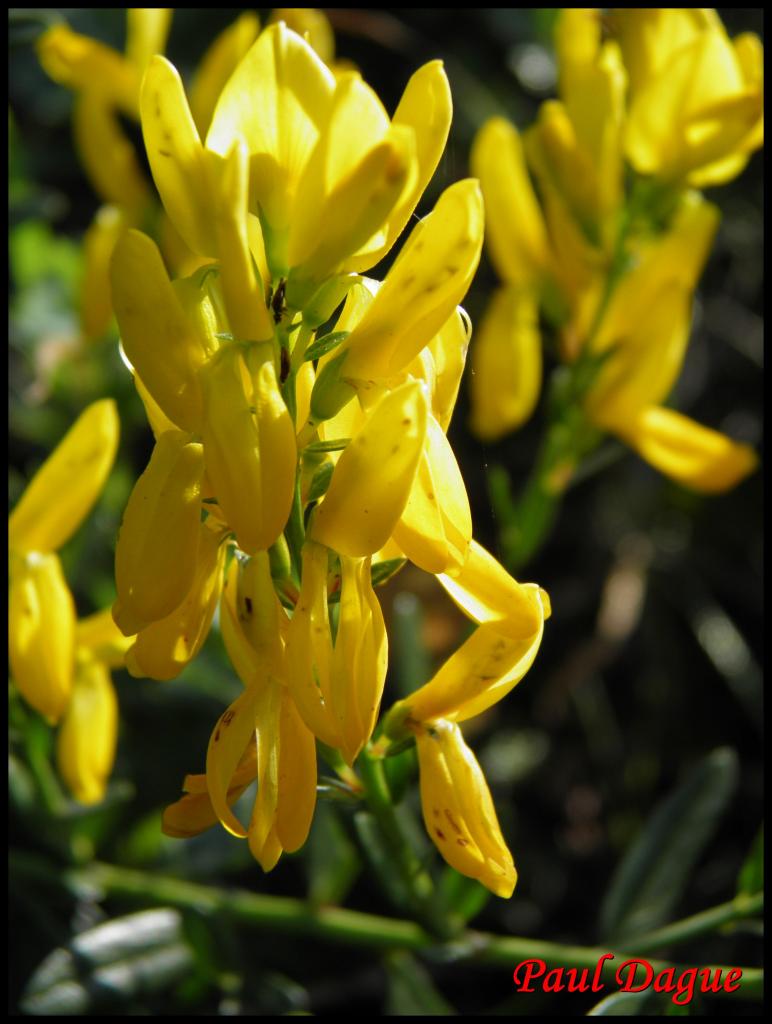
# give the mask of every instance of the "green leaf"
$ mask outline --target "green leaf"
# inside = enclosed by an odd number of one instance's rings
[[[304,454],[315,454],[339,451],[344,450],[350,442],[351,438],[341,438],[325,441],[311,442],[304,450]]]
[[[308,361],[317,360],[340,345],[348,336],[350,332],[346,331],[339,331],[330,333],[314,341],[307,349],[304,355],[304,361]]]
[[[334,468],[334,464],[330,461],[326,461],[316,470],[312,479],[307,498],[308,504],[321,498],[326,492],[329,486]]]
[[[489,902],[491,894],[485,887],[475,880],[462,875],[448,866],[444,869],[440,882],[440,891],[445,903],[454,914],[466,923],[479,913]]]
[[[388,989],[385,1012],[387,1016],[405,1015],[409,1016],[440,1015],[445,1016],[456,1015],[456,1011],[436,989],[428,972],[413,955],[405,952],[396,952],[386,956],[385,963],[388,979]]]
[[[652,991],[648,989],[641,992],[615,992],[605,997],[590,1010],[586,1015],[597,1015],[620,1016],[626,1015],[637,1016],[642,1015],[641,1012],[652,997]]]
[[[748,855],[742,867],[738,877],[737,891],[738,895],[751,895],[763,890],[764,871],[763,856],[764,846],[762,825],[752,845]]]
[[[394,576],[405,565],[407,560],[402,558],[386,559],[371,566],[371,579],[373,587],[381,586]]]
[[[100,1008],[117,1007],[138,994],[160,990],[190,971],[192,956],[182,934],[181,916],[176,910],[160,908],[115,919],[80,934],[65,946],[55,949],[39,966],[28,983],[21,1001],[21,1009],[29,1015],[81,1015]]]
[[[607,941],[617,944],[631,942],[635,936],[664,924],[679,901],[693,870],[711,839],[736,788],[738,772],[737,757],[733,749],[721,748],[708,755],[653,813],[615,871],[600,910],[600,932]]]

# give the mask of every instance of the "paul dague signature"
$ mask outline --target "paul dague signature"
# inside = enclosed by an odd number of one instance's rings
[[[641,959],[628,959],[619,964],[614,975],[619,990],[623,992],[641,992],[649,988],[656,992],[672,993],[672,1002],[679,1005],[689,1005],[697,990],[704,993],[733,992],[739,989],[743,971],[739,968],[729,968],[724,979],[722,968],[687,968],[679,971],[676,967],[669,967],[656,972],[648,961]],[[565,992],[603,992],[606,986],[601,979],[605,962],[615,960],[614,954],[606,953],[600,957],[590,978],[590,968],[554,968],[548,971],[545,960],[531,959],[522,961],[514,968],[513,977],[517,992],[536,992],[532,983],[538,981],[542,991],[554,993]]]

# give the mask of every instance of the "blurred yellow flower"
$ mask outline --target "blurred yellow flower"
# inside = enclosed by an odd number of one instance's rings
[[[9,517],[10,579],[9,612],[9,656],[12,678],[24,699],[50,722],[61,722],[57,744],[57,757],[61,774],[77,801],[95,803],[102,798],[114,757],[117,729],[117,706],[108,669],[122,664],[128,643],[116,630],[107,611],[77,622],[75,605],[56,553],[70,539],[97,500],[112,466],[118,443],[119,423],[114,402],[105,400],[89,405],[35,475]]]

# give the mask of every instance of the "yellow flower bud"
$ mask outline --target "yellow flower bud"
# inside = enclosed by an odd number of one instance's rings
[[[22,566],[13,575],[9,599],[9,656],[12,678],[25,700],[49,720],[57,721],[66,707],[71,693],[75,653],[75,608],[71,593],[64,578],[58,557],[54,554],[32,554],[27,555]]]
[[[84,237],[83,245],[84,265],[83,279],[80,291],[81,321],[84,335],[90,341],[100,340],[109,328],[113,313],[109,277],[110,260],[116,243],[127,227],[124,215],[117,206],[103,206],[97,212]]]
[[[208,356],[207,348],[198,332],[189,320],[170,281],[157,246],[146,235],[132,230],[124,235],[115,248],[111,265],[113,303],[127,357],[162,410],[179,428],[199,430],[201,415],[201,395],[197,372]]]
[[[118,537],[115,560],[117,599],[113,612],[116,623],[126,636],[137,633],[148,624],[165,618],[179,606],[191,588],[195,574],[200,532],[201,486],[204,468],[203,445],[190,441],[190,436],[178,431],[169,431],[159,437],[147,468],[135,485],[126,508]]]
[[[252,395],[245,393],[244,378],[246,371],[239,349],[234,345],[226,345],[201,372],[205,411],[202,430],[207,472],[225,519],[234,531],[241,549],[249,553],[267,550],[283,530],[288,519],[293,498],[297,453],[293,423],[279,391],[274,368],[270,358],[261,364],[252,377]]]
[[[222,588],[225,547],[222,543],[223,531],[209,528],[208,524],[201,524],[199,531],[200,538],[196,558],[195,573],[189,589],[179,606],[165,618],[155,621],[141,629],[126,657],[126,665],[132,676],[166,680],[175,678],[198,653],[207,637]]]
[[[115,403],[108,398],[91,404],[81,415],[33,478],[9,518],[9,545],[16,551],[54,551],[62,547],[87,515],[102,490],[113,463],[118,444],[119,422]]]
[[[450,722],[436,721],[418,732],[416,739],[419,765],[422,812],[427,831],[444,859],[461,874],[478,880],[497,896],[508,898],[512,895],[517,877],[511,855],[503,839],[487,783],[476,759],[466,744],[458,726]]]
[[[338,459],[326,497],[315,511],[310,533],[311,538],[343,554],[358,557],[373,554],[386,543],[405,508],[420,459],[426,432],[427,404],[422,385],[416,381],[408,381],[384,396],[371,412],[365,424]]]
[[[476,137],[471,154],[471,169],[479,179],[485,201],[486,219],[486,241],[491,259],[500,277],[506,282],[526,286],[536,284],[545,272],[550,262],[549,245],[543,217],[527,172],[521,140],[515,127],[501,117],[487,121]]]
[[[530,418],[539,397],[542,374],[542,350],[538,319],[538,304],[536,294],[513,287],[498,289],[494,294],[479,328],[472,350],[472,374],[470,378],[472,410],[471,429],[481,440],[493,441],[518,428]]]
[[[107,666],[100,661],[86,655],[79,658],[74,677],[72,693],[57,739],[57,761],[62,777],[76,800],[84,804],[93,804],[102,801],[114,760],[117,738],[118,716],[117,701]]]

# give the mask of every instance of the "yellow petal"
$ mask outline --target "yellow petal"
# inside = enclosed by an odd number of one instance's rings
[[[442,717],[451,717],[459,722],[480,713],[499,701],[523,678],[535,659],[542,637],[543,621],[536,633],[522,638],[508,634],[508,622],[504,620],[484,622],[441,667],[431,680],[403,701],[414,721],[427,721]]]
[[[243,58],[223,90],[214,113],[206,142],[208,148],[224,157],[231,149],[236,138],[243,138],[250,154],[250,210],[260,214],[273,233],[285,232],[291,222],[296,189],[308,159],[328,118],[335,85],[334,77],[306,42],[282,24],[267,27]]]
[[[118,444],[119,422],[115,403],[109,398],[91,404],[81,415],[30,482],[9,519],[9,543],[14,550],[43,552],[57,550],[67,541],[88,514],[103,488],[113,463]]]
[[[498,896],[508,898],[512,895],[517,877],[511,855],[503,839],[485,778],[474,756],[465,743],[458,726],[444,722],[437,722],[417,736],[422,808],[425,825],[430,836],[445,860],[460,873],[476,879]]]
[[[222,587],[225,550],[222,531],[215,531],[203,523],[199,530],[200,535],[194,575],[190,588],[180,605],[168,616],[152,623],[141,630],[126,657],[126,664],[132,676],[166,680],[175,678],[199,652],[208,635]]]
[[[538,298],[531,292],[513,286],[495,291],[480,325],[472,350],[472,373],[470,381],[472,411],[471,427],[474,434],[484,441],[493,441],[518,428],[529,419],[539,398],[542,374],[542,350],[538,319]]]
[[[658,74],[648,80],[635,96],[629,112],[626,136],[626,154],[636,169],[643,173],[658,175],[669,180],[676,180],[737,152],[745,152],[745,139],[754,131],[763,111],[763,97],[758,87],[748,89],[736,54],[722,26],[702,31],[692,44],[682,47]]]
[[[393,538],[407,557],[420,568],[432,573],[458,571],[464,563],[472,533],[471,512],[464,482],[452,449],[440,426],[433,416],[429,414],[424,448],[405,509],[394,531]]]
[[[487,122],[476,137],[471,154],[471,169],[479,179],[485,201],[486,215],[486,240],[492,261],[502,280],[515,284],[528,285],[537,283],[549,265],[549,250],[546,229],[541,211],[528,175],[519,134],[514,126],[502,118],[493,118]]]
[[[92,223],[86,232],[83,243],[84,271],[80,294],[82,328],[86,338],[91,341],[98,340],[104,336],[110,325],[113,316],[109,275],[110,262],[115,245],[128,226],[121,210],[114,206],[103,206],[98,211]]]
[[[371,735],[376,721],[385,682],[388,658],[387,637],[381,609],[371,583],[370,558],[352,559],[341,556],[341,587],[340,608],[333,656],[329,697],[330,712],[338,722],[341,753],[351,765]]]
[[[135,369],[132,374],[135,387],[144,407],[150,426],[156,440],[163,433],[170,430],[177,430],[178,428],[166,415],[142,382]]]
[[[665,400],[674,386],[682,366],[690,333],[692,300],[691,293],[678,282],[669,282],[650,296],[652,301],[636,321],[629,321],[628,335],[618,338],[616,350],[610,355],[593,384],[586,400],[586,409],[591,419],[605,430],[616,432],[626,430],[642,408]]]
[[[228,831],[240,838],[246,838],[247,831],[230,809],[229,792],[235,772],[249,745],[255,744],[255,708],[260,695],[260,687],[253,687],[244,691],[220,717],[210,737],[206,760],[206,777],[208,791],[212,806],[219,820]]]
[[[152,199],[149,184],[139,162],[136,151],[124,132],[115,109],[107,104],[99,93],[90,90],[77,95],[73,109],[73,126],[76,144],[81,161],[94,189],[105,202],[115,204],[134,217],[139,217]]]
[[[392,120],[392,126],[411,128],[416,144],[416,174],[410,186],[406,189],[389,215],[382,240],[376,238],[345,263],[345,269],[360,272],[372,267],[386,255],[404,229],[436,169],[445,147],[452,117],[452,102],[449,84],[441,61],[435,60],[428,63],[413,74],[406,87]]]
[[[254,718],[257,747],[257,792],[248,829],[249,849],[265,871],[271,870],[280,856],[281,846],[275,833],[279,792],[278,787],[280,748],[279,724],[282,686],[277,682],[260,689],[255,699]]]
[[[269,23],[285,22],[292,31],[305,38],[324,62],[330,65],[334,58],[335,48],[334,33],[329,21],[322,11],[315,9],[298,8],[294,9],[280,8],[273,8]]]
[[[339,269],[344,261],[378,233],[415,173],[415,136],[413,130],[404,126],[390,127],[388,118],[378,98],[357,73],[352,72],[339,77],[327,127],[313,151],[299,185],[289,238],[288,263],[294,270],[288,286],[288,296],[298,295],[297,304],[303,304],[302,297],[313,293],[312,281],[321,282]]]
[[[130,8],[126,10],[127,22],[126,56],[140,71],[144,71],[151,58],[156,54],[160,54],[164,52],[174,9],[164,8]]]
[[[181,432],[171,431],[160,435],[147,468],[135,485],[124,513],[117,542],[115,559],[117,599],[113,612],[116,623],[126,636],[134,634],[150,623],[163,619],[178,607],[186,597],[194,580],[200,532],[201,486],[204,468],[203,445],[191,441],[190,436]]]
[[[253,377],[253,395],[245,394],[241,356],[236,346],[225,346],[201,373],[205,402],[205,414],[202,432],[208,475],[225,518],[235,532],[241,549],[249,553],[267,550],[283,530],[288,519],[293,497],[297,454],[294,429],[290,415],[280,394],[273,365],[269,358]]]
[[[185,242],[194,251],[204,256],[214,256],[217,252],[214,237],[214,216],[209,196],[211,191],[206,156],[190,111],[180,77],[175,68],[161,55],[152,59],[143,79],[140,102],[143,135],[153,178],[166,211]]]
[[[510,636],[517,638],[528,638],[539,632],[543,619],[549,616],[549,606],[545,607],[546,595],[533,584],[521,584],[514,580],[491,554],[477,542],[472,539],[465,563],[460,573],[454,576],[443,574],[438,576],[439,581],[456,604],[471,618],[478,623],[497,621]]]
[[[264,678],[264,663],[254,646],[250,643],[245,631],[245,618],[250,610],[247,604],[239,595],[239,585],[241,572],[238,559],[233,558],[224,583],[220,608],[220,628],[228,656],[243,684],[247,687],[253,686]]]
[[[326,548],[307,540],[303,547],[301,588],[296,607],[289,625],[287,640],[287,685],[299,713],[308,729],[329,746],[337,749],[341,743],[338,725],[330,707],[330,696],[333,648],[328,616],[327,595],[328,552]]]
[[[124,666],[126,652],[133,642],[133,637],[124,637],[114,622],[110,607],[77,621],[76,634],[76,645],[79,651],[85,651],[94,659],[112,669]]]
[[[74,32],[64,24],[58,24],[44,32],[37,41],[37,53],[44,70],[55,81],[76,91],[90,91],[99,95],[106,106],[117,106],[124,114],[136,119],[138,114],[138,101],[141,75],[137,68],[113,49],[98,41]]]
[[[218,817],[213,808],[206,785],[206,775],[187,775],[184,784],[185,796],[175,803],[165,808],[162,820],[162,830],[165,835],[176,838],[189,838],[197,835],[218,823]],[[231,806],[254,780],[256,775],[256,745],[250,742],[236,769],[226,795],[227,804]]]
[[[94,804],[102,800],[113,765],[117,741],[118,713],[117,701],[107,666],[99,660],[87,657],[80,660],[75,672],[71,698],[62,722],[57,741],[57,761],[60,773],[76,800],[84,804]]]
[[[351,557],[362,557],[374,553],[386,543],[406,505],[421,455],[427,422],[426,398],[419,382],[409,381],[385,395],[372,411],[364,426],[352,440],[338,460],[326,496],[315,511],[309,537]]]
[[[720,20],[714,10],[704,9],[666,9],[649,8],[615,10],[610,18],[614,36],[619,40],[630,83],[631,97],[641,90],[649,80],[660,73],[677,52],[695,43],[701,33],[710,27],[720,26]]]
[[[248,154],[244,143],[236,145],[221,165],[217,178],[218,195],[215,205],[217,247],[219,252],[220,282],[232,333],[239,340],[263,341],[273,338],[274,325],[265,303],[263,283],[256,274],[250,251],[247,228],[248,180]]]
[[[288,692],[282,689],[280,723],[280,748],[276,826],[277,837],[283,849],[290,853],[300,848],[308,836],[315,806],[317,773],[316,750],[313,733],[305,726]]]
[[[66,708],[71,693],[75,652],[75,606],[56,554],[30,554],[19,571],[14,573],[9,596],[9,657],[13,681],[27,702],[48,719],[56,722]]]
[[[199,136],[205,137],[210,125],[213,113],[221,92],[233,72],[256,39],[259,31],[259,20],[254,13],[248,11],[239,16],[232,24],[215,38],[199,64],[190,89],[190,108]]]
[[[184,429],[199,430],[202,400],[197,371],[207,357],[207,351],[195,329],[188,319],[167,274],[157,247],[146,235],[133,230],[126,233],[116,246],[111,263],[111,276],[113,303],[125,352],[152,396],[169,419]]]
[[[443,430],[447,432],[456,402],[465,365],[471,330],[471,326],[465,314],[457,308],[429,344],[428,351],[433,361],[433,379],[431,389],[431,410]]]
[[[446,323],[466,292],[479,262],[483,231],[482,197],[476,180],[466,179],[445,190],[432,213],[417,225],[362,319],[346,340],[342,349],[347,353],[343,372],[346,378],[361,380],[393,377],[406,367],[418,353]]]
[[[722,433],[703,426],[675,411],[660,407],[650,407],[642,412],[630,426],[625,438],[644,459],[666,475],[687,487],[703,493],[721,493],[732,489],[758,466],[758,457],[749,445],[735,442]]]

